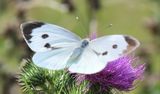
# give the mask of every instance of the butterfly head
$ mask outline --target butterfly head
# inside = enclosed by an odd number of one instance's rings
[[[90,40],[86,39],[82,41],[81,48],[84,48],[88,46],[89,45],[89,41]]]

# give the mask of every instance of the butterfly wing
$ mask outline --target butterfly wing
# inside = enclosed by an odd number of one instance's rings
[[[112,61],[119,58],[120,57],[129,53],[134,50],[138,47],[140,43],[134,38],[130,36],[118,35],[110,35],[112,36],[107,36],[95,39],[90,42],[89,47],[85,48],[85,49],[82,53],[80,57],[76,62],[72,62],[72,64],[69,68],[70,71],[74,73],[91,74],[96,73],[104,69],[109,61]]]
[[[68,62],[72,64],[71,65],[69,68],[69,71],[73,73],[77,73],[88,74],[92,74],[100,71],[105,68],[105,64],[100,62],[98,56],[88,47],[86,48],[85,48],[81,55],[77,60],[70,62]]]
[[[67,66],[67,62],[70,57],[70,55],[72,55],[74,49],[76,48],[80,41],[80,38],[76,35],[69,31],[61,27],[54,25],[41,22],[26,22],[21,25],[21,30],[23,34],[24,38],[28,45],[32,50],[36,52],[33,57],[32,59],[35,64],[40,67],[56,70],[65,68]]]
[[[129,53],[136,49],[140,44],[138,40],[130,36],[124,35],[112,35],[110,36],[106,36],[99,38],[96,39],[91,41],[90,46],[92,50],[96,53],[100,60],[102,62],[106,64],[107,62],[112,61],[119,58],[120,57]]]
[[[81,40],[80,39],[77,35],[76,35],[68,30],[65,29],[61,27],[51,24],[49,24],[41,22],[26,22],[21,25],[21,30],[23,34],[24,38],[26,41],[28,45],[33,51],[38,52],[44,52],[50,50],[58,49],[72,46]]]
[[[62,69],[67,67],[67,62],[72,54],[74,49],[75,48],[61,48],[63,49],[59,49],[50,51],[43,52],[39,52],[34,55],[32,59],[34,63],[35,64],[40,67],[49,69],[53,70],[57,70]]]

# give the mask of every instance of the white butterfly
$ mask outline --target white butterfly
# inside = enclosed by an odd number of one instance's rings
[[[54,70],[58,70],[66,68],[71,72],[74,73],[91,74],[96,73],[102,70],[106,67],[107,63],[116,59],[120,58],[120,57],[129,53],[136,49],[139,45],[139,41],[134,38],[130,36],[124,35],[113,35],[101,37],[93,40],[88,39],[90,38],[83,39],[71,32],[70,31],[56,25],[40,22],[26,22],[21,25],[21,30],[23,34],[24,38],[28,45],[35,53],[32,59],[35,64],[40,67]]]

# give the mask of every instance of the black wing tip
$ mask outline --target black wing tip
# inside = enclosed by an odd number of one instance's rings
[[[46,23],[35,21],[30,21],[28,22],[22,23],[20,27],[21,29],[24,33],[28,31],[28,30],[32,30],[32,29],[40,27]]]
[[[124,37],[126,42],[131,46],[136,47],[138,47],[140,44],[140,42],[135,38],[131,36],[125,35]]]
[[[28,22],[22,23],[20,27],[22,32],[23,33],[26,40],[30,43],[31,42],[30,39],[32,38],[31,34],[33,29],[40,27],[46,23],[35,21],[30,22],[32,21]]]

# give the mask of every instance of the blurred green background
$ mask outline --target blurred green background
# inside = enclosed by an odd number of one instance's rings
[[[26,21],[32,21],[36,20],[59,25],[68,29],[74,32],[80,36],[84,38],[84,37],[88,36],[89,32],[97,31],[98,36],[101,36],[113,34],[128,34],[133,36],[137,38],[141,43],[141,45],[136,52],[136,54],[139,58],[138,62],[142,63],[146,63],[146,69],[143,80],[138,85],[135,89],[129,92],[123,92],[129,94],[160,94],[160,33],[160,0],[0,0],[0,94],[21,94],[21,90],[16,81],[16,77],[20,70],[22,60],[27,58],[31,58],[33,53],[27,46],[22,37],[19,26],[22,23]]]

